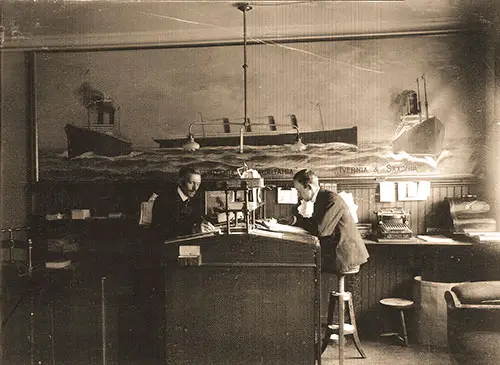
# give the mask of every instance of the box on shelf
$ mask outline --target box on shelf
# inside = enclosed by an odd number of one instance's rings
[[[80,220],[85,219],[90,217],[90,210],[88,209],[74,209],[72,210],[71,211],[71,219],[76,220]]]

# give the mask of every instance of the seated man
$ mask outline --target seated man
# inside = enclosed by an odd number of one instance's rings
[[[206,222],[202,218],[202,202],[199,196],[198,192],[201,182],[201,173],[196,169],[189,167],[183,167],[179,170],[177,185],[160,193],[154,202],[152,212],[152,219],[151,228],[160,235],[162,239],[168,239],[183,235],[187,235],[200,232],[207,232],[213,230],[213,226]]]
[[[337,273],[346,273],[358,267],[367,261],[369,255],[363,240],[350,213],[349,208],[341,196],[336,193],[320,188],[317,175],[312,170],[304,169],[297,172],[293,178],[294,186],[298,192],[301,202],[295,214],[287,223],[301,227],[319,238],[322,252],[322,270]]]

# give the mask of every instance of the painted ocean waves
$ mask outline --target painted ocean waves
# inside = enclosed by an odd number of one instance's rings
[[[181,149],[138,148],[127,155],[112,157],[99,156],[92,153],[86,153],[69,160],[67,156],[67,150],[41,149],[39,153],[39,173],[40,181],[67,181],[72,182],[152,180],[173,178],[181,166],[189,165],[199,168],[206,178],[230,177],[236,174],[236,169],[245,163],[250,167],[258,170],[265,178],[291,178],[296,170],[307,167],[314,169],[321,177],[351,177],[415,175],[429,176],[458,175],[468,175],[481,173],[481,166],[477,166],[473,151],[478,144],[472,139],[450,141],[443,146],[443,151],[437,156],[414,156],[404,153],[395,154],[386,142],[372,142],[360,143],[358,147],[341,143],[309,144],[304,152],[290,152],[287,146],[245,146],[244,153],[240,154],[237,147],[207,147],[195,152],[185,152]]]

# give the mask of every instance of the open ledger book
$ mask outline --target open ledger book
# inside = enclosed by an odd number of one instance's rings
[[[258,222],[262,226],[266,229],[267,229],[274,232],[283,232],[299,234],[309,234],[309,232],[304,229],[300,227],[282,224],[278,223],[276,219],[272,218],[269,218],[258,221]]]

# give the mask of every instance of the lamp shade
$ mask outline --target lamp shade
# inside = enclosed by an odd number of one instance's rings
[[[200,144],[198,143],[194,140],[194,136],[191,134],[189,134],[188,139],[188,140],[183,146],[184,151],[191,152],[195,151],[200,149]]]

